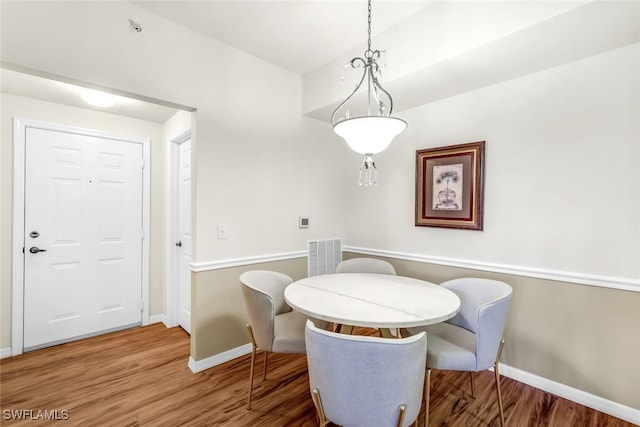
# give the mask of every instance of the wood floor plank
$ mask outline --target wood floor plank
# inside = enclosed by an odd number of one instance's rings
[[[35,351],[0,361],[0,407],[2,411],[1,426],[35,426],[39,425],[94,426],[194,426],[309,427],[317,425],[314,407],[309,394],[305,355],[271,354],[266,382],[257,372],[252,409],[247,411],[246,404],[250,357],[246,355],[199,373],[193,374],[187,366],[190,351],[189,336],[180,328],[167,329],[160,323]],[[476,399],[470,396],[468,373],[433,371],[430,427],[500,426],[492,372],[485,371],[475,375]],[[503,377],[502,382],[507,424],[511,426],[533,426],[628,427],[632,424]],[[7,411],[27,411],[37,416],[39,410],[67,412],[69,420],[45,422],[41,420],[7,420]]]

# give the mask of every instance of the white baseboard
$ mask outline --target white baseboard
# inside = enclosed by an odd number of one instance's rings
[[[160,323],[162,323],[168,328],[172,327],[169,325],[168,318],[165,314],[156,314],[158,315],[154,315],[150,316],[149,320],[149,324]]]
[[[640,410],[629,407],[563,384],[536,375],[501,363],[500,365],[500,373],[504,376],[529,385],[585,406],[599,411],[624,420],[633,424],[640,425]]]
[[[190,356],[188,365],[192,372],[196,373],[229,361],[241,356],[251,353],[252,345],[248,343],[244,345],[204,359],[196,361]]]
[[[6,347],[8,348],[4,348],[0,349],[0,359],[2,359],[13,356],[12,355],[12,351],[11,347]]]

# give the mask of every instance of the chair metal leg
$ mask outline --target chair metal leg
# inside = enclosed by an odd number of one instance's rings
[[[501,358],[501,355],[505,342],[506,341],[502,340],[499,347],[496,359],[494,366],[494,370],[496,385],[497,395],[499,407],[501,426],[503,427],[505,426],[505,422],[503,406],[501,390],[500,378],[499,371],[499,362]]]
[[[324,427],[329,424],[329,420],[326,418],[322,404],[319,391],[315,388],[312,392],[312,398],[319,420],[319,426]]]
[[[404,417],[406,408],[406,405],[402,404],[401,406],[400,404],[399,411],[396,426],[397,427],[402,427]]]
[[[471,397],[475,399],[474,381],[474,379],[473,381],[474,373],[473,371],[469,371],[470,384],[471,388]]]
[[[266,380],[267,369],[268,357],[268,351],[264,351],[264,356],[263,375],[263,381]]]
[[[246,325],[252,344],[251,364],[250,371],[250,377],[248,394],[248,398],[247,409],[250,410],[251,408],[252,395],[254,375],[255,361],[257,349],[251,328],[249,324]]]
[[[431,369],[427,368],[426,374],[425,387],[425,427],[428,427],[429,423],[429,417],[430,395],[430,383]]]

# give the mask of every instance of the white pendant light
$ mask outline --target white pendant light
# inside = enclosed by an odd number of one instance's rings
[[[395,136],[401,133],[405,129],[407,125],[405,121],[394,117],[382,116],[364,116],[344,120],[334,125],[334,132],[343,138],[352,149],[361,154],[376,154],[386,149],[390,144]]]
[[[375,186],[377,182],[377,170],[373,159],[373,155],[385,150],[396,136],[406,129],[407,124],[404,120],[390,116],[393,109],[393,101],[391,95],[381,86],[379,79],[381,72],[377,61],[381,55],[381,51],[371,49],[371,0],[368,0],[368,47],[363,56],[354,58],[347,64],[354,68],[364,67],[362,77],[352,93],[333,111],[331,118],[334,132],[345,140],[351,149],[365,156],[360,169],[359,185],[366,186]],[[366,77],[367,81],[367,95],[366,114],[349,118],[350,112],[346,105],[362,86]],[[339,113],[344,111],[344,115],[339,118]]]

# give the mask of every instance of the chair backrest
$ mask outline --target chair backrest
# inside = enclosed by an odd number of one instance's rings
[[[292,282],[292,278],[279,272],[264,270],[251,270],[240,275],[240,281],[251,327],[257,346],[268,351],[272,351],[274,336],[274,320],[276,315],[291,311],[284,298],[284,289]]]
[[[393,339],[365,336],[338,334],[316,328],[312,321],[308,320],[305,332],[309,378],[311,391],[318,388],[326,417],[335,424],[353,427],[395,426],[400,405],[406,404],[403,426],[407,426],[417,418],[422,402],[426,361],[427,338],[424,332],[407,338]]]
[[[477,370],[483,370],[493,366],[504,329],[512,295],[512,289],[508,284],[496,280],[477,278],[462,278],[444,282],[440,285],[459,295],[461,306],[458,314],[446,322],[464,328],[476,334],[476,356]]]
[[[336,266],[336,273],[372,273],[396,275],[396,272],[394,268],[389,262],[373,258],[355,258],[342,261]]]

